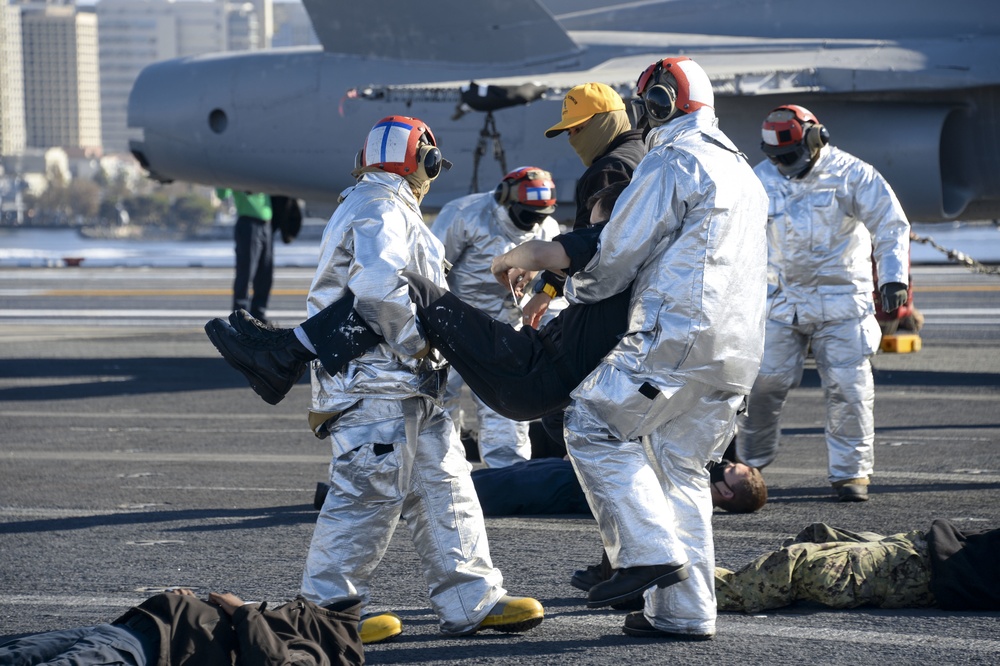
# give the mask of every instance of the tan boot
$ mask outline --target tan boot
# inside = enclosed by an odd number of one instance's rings
[[[864,478],[850,479],[836,482],[832,484],[837,496],[837,500],[841,502],[861,502],[868,501],[868,486],[870,482],[868,478]]]

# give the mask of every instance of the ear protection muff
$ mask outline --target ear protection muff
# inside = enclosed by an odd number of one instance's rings
[[[658,84],[651,87],[643,97],[648,115],[653,119],[657,121],[664,122],[670,119],[677,111],[676,102],[677,96],[675,90],[667,86]]]
[[[651,65],[641,74],[637,83],[637,92],[640,98],[644,113],[654,120],[662,123],[670,119],[676,112],[677,95],[675,78],[666,71],[663,59]],[[655,82],[662,76],[675,86],[673,87]]]
[[[830,140],[830,136],[828,131],[823,124],[813,123],[805,129],[803,140],[810,153],[813,154],[819,150],[824,146],[828,145]]]
[[[493,193],[493,197],[496,203],[500,205],[507,205],[511,196],[512,190],[510,182],[508,179],[503,179],[496,187]]]
[[[438,177],[443,169],[450,168],[450,163],[446,164],[441,152],[435,145],[425,144],[418,147],[417,160],[417,175],[427,180],[432,181]]]

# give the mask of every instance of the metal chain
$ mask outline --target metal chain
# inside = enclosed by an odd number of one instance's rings
[[[973,272],[985,274],[1000,275],[1000,266],[987,266],[979,262],[958,250],[948,249],[940,245],[930,237],[920,236],[915,233],[911,232],[910,237],[911,241],[929,245],[935,249],[945,254],[953,262],[963,265]]]

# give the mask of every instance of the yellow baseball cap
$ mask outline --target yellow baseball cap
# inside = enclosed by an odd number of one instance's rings
[[[625,104],[618,92],[603,83],[585,83],[569,90],[564,97],[561,121],[547,130],[544,135],[549,138],[555,137],[562,132],[585,122],[596,114],[626,109]]]

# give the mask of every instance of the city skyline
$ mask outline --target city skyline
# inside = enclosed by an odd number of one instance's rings
[[[73,154],[93,155],[128,152],[127,103],[132,86],[141,69],[157,61],[202,54],[318,44],[300,0],[254,0],[246,2],[223,0],[53,0],[42,2],[0,0],[0,155],[7,156],[59,147]]]

